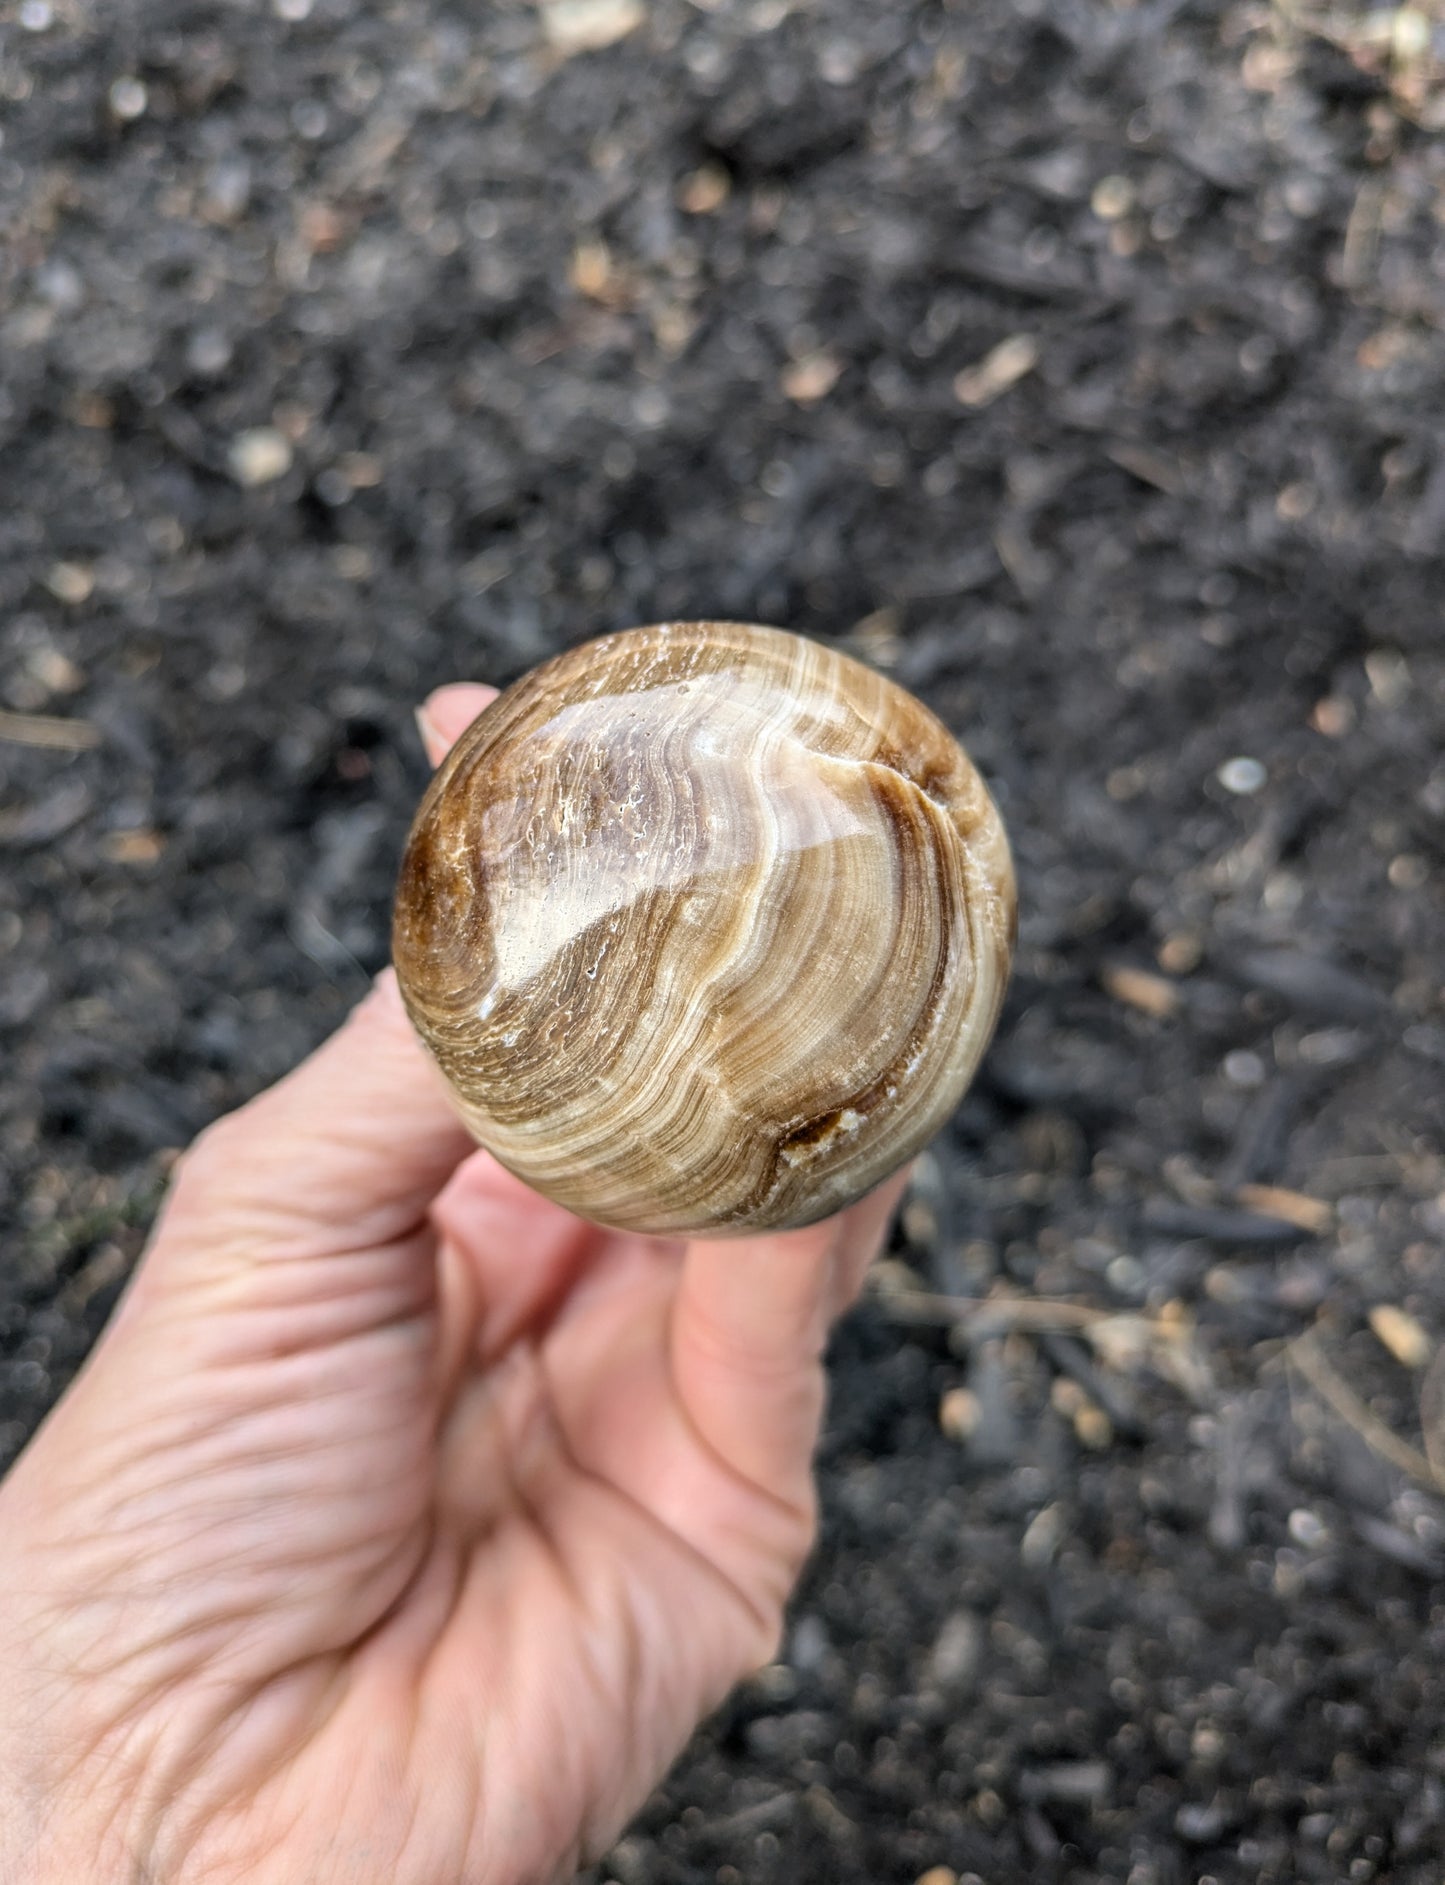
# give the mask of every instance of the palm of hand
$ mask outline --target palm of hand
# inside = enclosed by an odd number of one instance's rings
[[[432,1881],[561,1878],[615,1835],[705,1710],[772,1648],[783,1603],[811,1536],[810,1450],[823,1397],[819,1357],[829,1319],[856,1284],[888,1204],[877,1198],[834,1226],[746,1244],[682,1247],[598,1232],[533,1197],[481,1154],[469,1159],[434,1207],[440,1260],[427,1263],[428,1229],[361,1249],[298,1248],[255,1268],[239,1292],[231,1265],[212,1262],[217,1180],[248,1125],[242,1114],[194,1154],[139,1284],[88,1374],[6,1491],[23,1513],[29,1497],[38,1577],[13,1610],[82,1677],[64,1747],[103,1752],[113,1789],[94,1799],[137,1878]],[[68,1556],[44,1513],[85,1514],[83,1552]],[[68,1798],[64,1775],[48,1772],[45,1796]],[[50,1466],[43,1503],[29,1467]]]

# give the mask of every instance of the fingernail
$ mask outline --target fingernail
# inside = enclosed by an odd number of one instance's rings
[[[414,709],[414,718],[425,753],[429,761],[435,764],[440,754],[445,752],[447,743],[445,737],[430,716],[425,704]]]

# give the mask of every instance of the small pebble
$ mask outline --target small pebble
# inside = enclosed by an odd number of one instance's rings
[[[186,346],[186,362],[190,370],[208,379],[217,376],[231,364],[232,347],[224,333],[214,328],[202,328],[192,335]]]
[[[1314,509],[1318,497],[1313,487],[1303,482],[1296,482],[1287,485],[1280,490],[1276,499],[1276,513],[1283,521],[1300,521]]]
[[[1094,214],[1104,221],[1116,221],[1127,215],[1134,205],[1135,199],[1134,187],[1127,177],[1115,174],[1101,179],[1092,192],[1090,204]]]
[[[72,606],[78,606],[89,599],[94,589],[94,575],[89,566],[71,562],[58,562],[52,566],[45,579],[46,586],[57,599]]]
[[[1227,1824],[1226,1814],[1214,1803],[1188,1803],[1179,1808],[1175,1817],[1175,1827],[1180,1836],[1191,1843],[1210,1844],[1223,1833]]]
[[[317,496],[329,507],[336,508],[345,504],[351,497],[353,487],[342,471],[332,466],[320,472],[316,477],[315,486]]]
[[[1312,1549],[1317,1548],[1328,1542],[1328,1529],[1317,1514],[1307,1508],[1296,1508],[1290,1512],[1287,1523],[1290,1535],[1295,1542]]]
[[[1175,1013],[1179,1005],[1179,991],[1176,984],[1165,977],[1125,965],[1110,965],[1102,971],[1101,980],[1106,992],[1116,1000],[1131,1006],[1155,1019],[1164,1019]]]
[[[1216,776],[1220,784],[1230,793],[1237,796],[1251,796],[1258,793],[1266,784],[1268,775],[1266,769],[1259,760],[1245,756],[1235,756],[1219,767]]]
[[[269,426],[249,430],[238,435],[232,442],[228,456],[230,469],[237,482],[248,488],[259,486],[278,480],[291,468],[294,456],[292,446],[282,433]]]
[[[978,1617],[970,1611],[957,1611],[947,1618],[932,1649],[927,1665],[927,1679],[935,1687],[958,1695],[971,1688],[978,1671],[984,1646],[984,1632]]]
[[[18,16],[21,27],[28,31],[38,33],[48,30],[54,22],[54,12],[47,0],[23,0]]]
[[[632,399],[632,413],[638,425],[647,430],[656,430],[666,423],[671,410],[667,394],[659,387],[644,387]]]
[[[795,1670],[811,1674],[821,1668],[830,1651],[830,1641],[826,1625],[814,1614],[803,1614],[795,1625],[789,1642],[787,1660]]]
[[[1366,655],[1363,664],[1373,697],[1386,709],[1398,708],[1404,704],[1411,692],[1411,679],[1409,667],[1403,656],[1394,650],[1380,649]]]
[[[1433,30],[1431,12],[1418,7],[1402,6],[1395,10],[1391,25],[1392,51],[1397,62],[1403,66],[1419,60],[1430,51]]]
[[[1259,1055],[1249,1050],[1239,1049],[1226,1054],[1223,1063],[1223,1069],[1226,1079],[1234,1086],[1248,1090],[1256,1090],[1264,1084],[1266,1077],[1265,1064]]]
[[[301,100],[292,108],[291,121],[298,134],[304,139],[314,142],[324,136],[329,121],[326,109],[318,100]]]
[[[114,116],[123,122],[130,122],[142,117],[148,105],[148,92],[144,82],[132,76],[125,76],[114,81],[109,90],[109,100]]]

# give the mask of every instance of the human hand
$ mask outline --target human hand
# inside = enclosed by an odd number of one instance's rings
[[[386,977],[334,1038],[284,1082],[210,1129],[184,1158],[145,1259],[90,1361],[0,1491],[0,1878],[33,1884],[482,1885],[562,1879],[612,1841],[704,1714],[775,1648],[782,1608],[814,1534],[811,1458],[825,1396],[821,1357],[830,1323],[856,1294],[902,1185],[901,1177],[835,1220],[799,1232],[688,1246],[598,1230],[532,1194],[466,1139]],[[457,686],[432,697],[422,724],[434,762],[491,695]]]

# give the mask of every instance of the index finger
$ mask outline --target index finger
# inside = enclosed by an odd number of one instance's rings
[[[839,1216],[805,1229],[731,1241],[696,1241],[687,1248],[672,1319],[671,1356],[675,1386],[697,1430],[716,1453],[749,1482],[785,1498],[805,1497],[823,1399],[821,1360],[833,1322],[853,1298],[880,1246],[910,1176],[906,1168]]]

